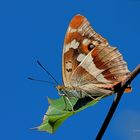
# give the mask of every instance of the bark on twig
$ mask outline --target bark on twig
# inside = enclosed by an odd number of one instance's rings
[[[101,128],[98,133],[96,137],[96,140],[100,140],[105,132],[114,113],[121,98],[125,89],[131,82],[140,72],[140,63],[131,73],[131,74],[123,84],[122,82],[122,85],[119,91],[116,95],[113,102],[107,115],[101,127]]]

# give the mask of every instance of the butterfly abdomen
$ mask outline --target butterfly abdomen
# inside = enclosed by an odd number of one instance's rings
[[[70,87],[60,86],[56,88],[62,93],[68,97],[73,97],[80,98],[84,98],[86,96],[82,90],[80,88],[76,87]]]
[[[82,93],[82,91],[74,89],[75,90],[65,90],[64,94],[65,93],[68,97],[70,97],[83,98],[84,96]]]

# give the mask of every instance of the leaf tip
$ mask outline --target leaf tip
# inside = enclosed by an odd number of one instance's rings
[[[38,130],[38,127],[34,127],[32,128],[28,128],[31,130]]]

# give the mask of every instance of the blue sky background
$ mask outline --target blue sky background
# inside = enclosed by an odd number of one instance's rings
[[[12,1],[7,0],[3,1],[0,1],[0,139],[5,140],[61,140],[74,140],[78,139],[83,140],[93,140],[95,137],[106,115],[114,97],[114,95],[103,100],[94,106],[87,109],[71,117],[63,123],[56,133],[52,135],[47,133],[30,130],[30,128],[37,126],[42,122],[42,118],[48,106],[46,96],[53,98],[57,98],[58,96],[56,89],[52,86],[45,83],[34,82],[27,80],[27,77],[32,75],[38,78],[38,79],[51,80],[41,68],[36,64],[36,60],[40,60],[46,67],[56,78],[62,84],[61,63],[61,58],[64,38],[66,30],[71,19],[74,15],[79,13],[87,17],[94,29],[109,41],[111,45],[117,46],[127,62],[130,70],[133,70],[140,62],[140,0],[134,0],[69,0],[43,0],[39,1],[35,0],[14,0]],[[112,120],[103,138],[104,140],[109,139],[117,140],[119,139],[136,140],[140,139],[140,100],[139,81],[140,77],[139,76],[132,82],[133,90],[132,94],[124,94]]]

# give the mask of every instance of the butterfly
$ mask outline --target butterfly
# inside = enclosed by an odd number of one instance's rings
[[[83,98],[87,96],[91,97],[91,98],[104,96],[113,94],[113,93],[117,92],[117,85],[119,85],[130,75],[130,71],[128,69],[127,64],[123,59],[123,57],[116,47],[112,47],[105,38],[104,38],[93,29],[88,21],[84,16],[80,15],[75,15],[71,21],[67,30],[64,42],[62,61],[62,69],[63,79],[64,85],[61,85],[57,86],[58,91],[63,95],[69,97]],[[129,85],[125,90],[125,92],[131,92],[131,88]]]

